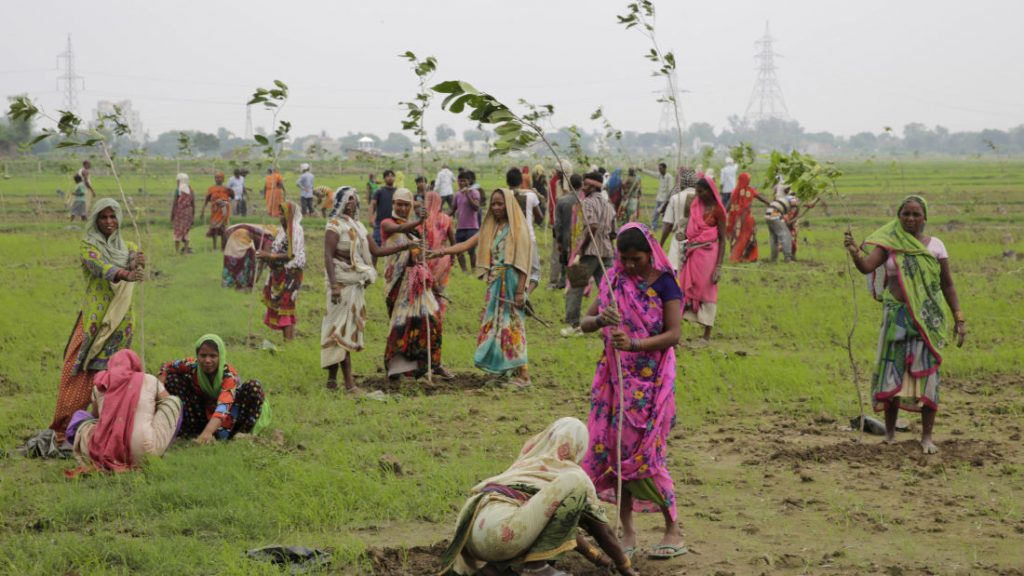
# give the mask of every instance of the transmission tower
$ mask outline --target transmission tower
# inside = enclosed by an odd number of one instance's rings
[[[244,135],[245,140],[251,140],[253,137],[253,128],[251,110],[251,106],[247,105],[246,108],[246,117]]]
[[[789,113],[783,98],[783,94],[776,75],[775,56],[782,56],[774,51],[773,46],[774,39],[771,35],[768,22],[766,22],[765,32],[763,37],[755,43],[758,51],[755,57],[757,76],[745,114],[745,119],[752,123],[772,118],[785,120],[789,118]]]
[[[84,90],[84,78],[76,74],[75,65],[75,61],[70,34],[68,34],[66,51],[57,56],[58,62],[58,69],[62,69],[62,75],[57,78],[57,88],[58,92],[62,92],[64,97],[64,108],[68,111],[77,113],[78,97],[78,93],[79,87]]]
[[[675,121],[675,112],[674,105],[670,98],[673,94],[673,86],[675,89],[675,97],[679,105],[680,115],[680,123],[685,131],[686,125],[681,103],[678,99],[680,94],[687,92],[684,90],[678,90],[679,85],[674,69],[671,73],[671,78],[666,77],[665,89],[653,93],[661,95],[662,106],[659,124],[658,132],[672,132],[676,130]]]

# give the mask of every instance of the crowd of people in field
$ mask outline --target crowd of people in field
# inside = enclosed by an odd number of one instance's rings
[[[751,188],[751,177],[728,158],[717,179],[711,169],[680,167],[672,174],[665,163],[649,173],[658,180],[651,214],[642,214],[642,168],[574,171],[569,163],[507,169],[504,187],[485,191],[472,170],[442,168],[431,181],[419,175],[409,189],[401,172],[385,170],[379,183],[372,174],[364,186],[318,187],[310,165],[300,165],[298,203],[289,199],[279,170],[267,170],[263,191],[266,212],[277,224],[231,223],[250,208],[244,170],[224,184],[224,174],[215,174],[199,213],[210,207],[207,236],[223,254],[222,286],[253,291],[265,267],[263,322],[288,340],[295,336],[297,302],[307,260],[303,220],[319,212],[326,220],[323,252],[326,310],[321,326],[320,351],[327,387],[359,395],[351,358],[366,348],[367,299],[383,296],[389,318],[383,365],[388,378],[455,377],[442,362],[446,315],[452,303],[445,293],[455,264],[483,280],[481,317],[473,365],[519,389],[531,386],[526,322],[532,293],[542,285],[546,262],[547,288],[564,291],[566,338],[593,333],[604,343],[592,380],[590,412],[586,421],[563,417],[526,443],[510,468],[476,485],[462,509],[441,571],[454,574],[501,574],[509,566],[520,574],[559,575],[548,561],[571,549],[622,574],[637,574],[630,560],[641,549],[632,514],[651,511],[665,518],[661,539],[641,552],[651,558],[672,558],[687,552],[679,528],[675,488],[667,466],[668,440],[675,418],[676,353],[684,320],[702,327],[704,341],[712,336],[724,261],[747,263],[759,260],[754,200],[764,204],[772,261],[795,259],[801,203],[781,181],[769,195]],[[122,237],[123,209],[115,200],[100,198],[87,213],[82,201],[92,190],[87,163],[77,175],[72,216],[87,218],[79,256],[86,290],[66,348],[51,434],[71,446],[80,466],[69,473],[133,469],[144,457],[162,454],[177,436],[207,443],[261,430],[270,423],[270,406],[264,386],[228,363],[225,342],[215,334],[200,335],[181,358],[164,362],[156,375],[147,374],[133,348],[133,287],[145,278],[146,258],[138,246]],[[922,412],[922,451],[937,452],[932,431],[939,400],[939,369],[951,317],[958,346],[967,334],[944,244],[926,233],[929,206],[915,194],[898,204],[895,218],[858,245],[848,232],[843,242],[858,270],[869,275],[884,312],[871,396],[876,409],[885,413],[886,442],[892,442],[899,409]],[[172,200],[171,221],[176,252],[188,253],[196,203],[188,175],[179,173]],[[601,500],[620,504],[621,537],[611,533]],[[541,255],[537,235],[551,233],[552,251]],[[383,290],[370,292],[380,277]],[[577,528],[593,536],[596,547]]]

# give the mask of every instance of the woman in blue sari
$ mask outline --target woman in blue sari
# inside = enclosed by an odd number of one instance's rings
[[[433,253],[434,256],[455,255],[478,246],[476,266],[478,276],[488,282],[486,297],[473,364],[488,373],[510,377],[517,388],[529,386],[525,316],[527,278],[531,263],[532,246],[525,216],[511,191],[497,188],[492,194],[488,210],[479,234],[461,243]]]

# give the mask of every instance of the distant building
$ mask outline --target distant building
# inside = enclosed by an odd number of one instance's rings
[[[138,111],[134,109],[131,100],[123,100],[119,102],[101,100],[97,102],[95,114],[96,124],[101,116],[114,114],[115,110],[115,106],[119,108],[121,117],[130,130],[130,134],[126,136],[129,139],[138,142],[144,141],[144,133],[140,115]]]
[[[368,136],[364,136],[358,140],[357,147],[358,150],[363,152],[372,153],[376,151],[375,143],[374,139],[373,139]]]

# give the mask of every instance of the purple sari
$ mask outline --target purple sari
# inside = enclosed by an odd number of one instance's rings
[[[617,502],[616,487],[619,400],[617,367],[614,358],[616,352],[621,360],[625,411],[622,435],[622,484],[633,496],[633,511],[657,512],[665,505],[674,521],[676,517],[676,501],[673,482],[666,464],[667,440],[675,419],[674,381],[676,369],[674,347],[659,351],[633,352],[613,350],[609,326],[602,330],[605,345],[592,384],[592,401],[588,424],[590,447],[581,465],[593,481],[601,500]],[[612,304],[610,291],[613,291],[622,320],[621,327],[631,338],[644,338],[664,332],[664,303],[656,291],[644,282],[625,273],[621,260],[617,255],[614,267],[601,283],[599,299],[601,309]],[[629,223],[620,228],[619,235],[631,228],[638,228],[643,232],[651,249],[653,267],[674,279],[672,267],[660,246],[643,224]]]

